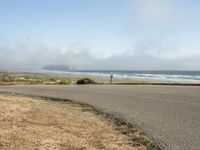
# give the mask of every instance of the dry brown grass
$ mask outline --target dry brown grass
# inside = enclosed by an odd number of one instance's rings
[[[120,150],[142,150],[147,149],[143,146],[135,146],[135,147],[131,145],[130,137],[125,134],[122,134],[120,130],[116,130],[117,126],[112,120],[105,117],[101,115],[96,115],[80,106],[75,104],[41,100],[40,98],[32,98],[21,96],[6,94],[0,94],[0,150],[7,150],[41,150],[50,149],[58,150],[89,149],[93,150],[97,149]]]

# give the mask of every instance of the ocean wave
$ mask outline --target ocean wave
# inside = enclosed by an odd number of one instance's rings
[[[151,80],[159,81],[178,82],[200,82],[200,72],[180,71],[159,71],[137,71],[139,72],[135,71],[131,72],[132,71],[72,71],[46,71],[42,70],[42,72],[54,73],[58,73],[76,75],[84,75],[93,76],[104,77],[108,77],[112,74],[115,77],[119,78],[123,78],[139,80]]]

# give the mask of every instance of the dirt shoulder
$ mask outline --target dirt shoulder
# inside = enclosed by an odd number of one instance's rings
[[[71,149],[94,149],[137,150],[145,150],[148,146],[150,150],[152,147],[152,142],[140,133],[137,129],[131,128],[131,129],[124,126],[120,126],[116,124],[114,119],[107,117],[96,112],[92,108],[68,101],[64,102],[60,102],[49,100],[45,100],[41,98],[33,98],[11,94],[0,93],[0,149],[7,149],[24,150],[31,149],[35,150],[52,149],[66,150]]]

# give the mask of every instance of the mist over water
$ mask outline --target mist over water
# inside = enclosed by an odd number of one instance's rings
[[[181,83],[200,83],[200,71],[115,71],[111,70],[101,71],[45,71],[41,70],[41,72],[55,73],[70,74],[91,76],[108,77],[111,75],[115,76],[114,77],[127,79],[144,80],[157,81]]]
[[[199,42],[200,36],[200,2],[194,0],[181,2],[174,0],[128,0],[110,1],[104,0],[83,2],[82,0],[72,1],[60,0],[62,1],[50,1],[31,0],[29,1],[15,1],[11,3],[5,0],[0,7],[0,19],[1,23],[0,32],[0,70],[29,70],[40,69],[47,65],[68,65],[72,66],[78,70],[200,70],[200,46]],[[151,73],[142,74],[130,73],[120,73],[115,74],[121,76],[130,77],[147,78]],[[169,78],[165,75],[164,78]],[[105,72],[100,74],[106,74]],[[191,78],[187,76],[185,78]]]

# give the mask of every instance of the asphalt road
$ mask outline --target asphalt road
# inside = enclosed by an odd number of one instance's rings
[[[118,117],[122,117],[141,128],[145,133],[153,138],[167,149],[178,150],[200,150],[200,87],[184,86],[162,86],[140,85],[77,85],[72,85],[68,86],[0,86],[0,91],[4,91],[20,93],[28,95],[44,96],[69,99],[89,104],[107,113],[113,114]]]

